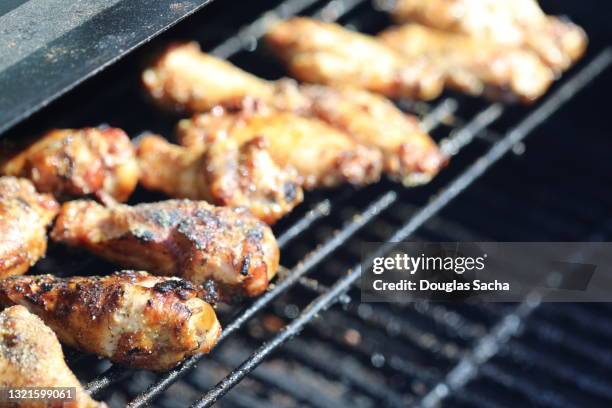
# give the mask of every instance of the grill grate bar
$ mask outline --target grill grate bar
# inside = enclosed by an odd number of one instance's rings
[[[504,110],[503,105],[496,103],[491,105],[476,115],[471,121],[452,136],[441,141],[440,148],[442,153],[449,156],[456,155],[463,147],[472,142],[473,138],[477,136],[481,131],[485,129],[502,115]]]
[[[266,343],[257,350],[237,368],[227,376],[212,389],[201,399],[195,402],[191,407],[209,407],[213,404],[259,365],[264,358],[292,337],[298,334],[306,324],[316,317],[320,313],[338,301],[341,295],[343,295],[360,276],[360,269],[352,269],[347,275],[336,282],[325,294],[321,295],[308,305],[298,317],[289,323],[283,331],[277,335],[270,341]]]
[[[317,11],[313,13],[313,18],[324,20],[322,21],[332,22],[337,20],[354,8],[361,4],[365,3],[365,0],[332,0],[326,4]]]
[[[438,368],[429,368],[418,362],[414,362],[408,357],[399,355],[399,353],[394,353],[388,349],[391,348],[397,350],[400,348],[398,342],[389,342],[389,346],[383,350],[376,346],[376,342],[382,338],[380,334],[367,333],[368,337],[355,344],[350,344],[340,331],[347,328],[356,329],[358,333],[363,328],[345,318],[341,319],[337,313],[333,314],[330,311],[326,316],[325,324],[316,321],[311,325],[313,329],[314,334],[323,341],[334,344],[342,348],[350,348],[352,352],[363,357],[384,362],[389,362],[388,368],[406,377],[427,383],[431,383],[437,380],[441,374]],[[439,355],[429,347],[426,350],[429,357],[433,358],[440,362],[444,363],[448,360],[447,356]],[[420,352],[423,351],[418,344],[412,343],[417,345],[410,349]],[[325,326],[332,321],[333,330],[329,330],[329,325]],[[401,345],[406,345],[402,341]]]
[[[309,406],[317,408],[342,408],[346,406],[346,401],[334,399],[324,393],[319,392],[310,384],[296,380],[282,372],[278,372],[270,369],[263,365],[259,369],[252,372],[250,377],[269,387],[273,387],[290,396],[301,403],[305,403]],[[240,362],[240,356],[232,355],[233,356],[223,355],[214,357],[227,366],[234,366]]]
[[[599,335],[603,335],[607,337],[608,341],[612,340],[612,320],[596,316],[586,311],[580,306],[566,304],[562,304],[552,308],[544,308],[538,311],[549,321],[552,319],[567,318],[571,319],[572,324],[579,326],[581,330],[590,331],[594,331],[594,327]]]
[[[504,369],[490,364],[484,364],[480,370],[482,375],[498,383],[504,384],[507,387],[516,389],[520,393],[524,395],[531,401],[541,406],[557,408],[562,408],[574,406],[582,406],[579,402],[569,400],[564,396],[556,392],[548,391],[528,380],[523,379],[519,376],[507,373]]]
[[[259,39],[263,37],[273,23],[296,15],[304,11],[310,7],[315,5],[321,0],[287,0],[272,10],[265,13],[251,23],[239,30],[237,34],[231,37],[211,50],[210,53],[217,57],[227,59],[241,51],[246,50],[254,49]],[[327,21],[333,21],[337,19],[359,5],[367,0],[334,0],[321,8],[317,14]]]
[[[536,362],[540,368],[560,379],[572,383],[585,392],[598,396],[612,402],[612,384],[604,378],[597,378],[589,373],[566,364],[559,360],[550,358],[515,341],[510,341],[507,347],[503,349],[500,355],[506,355],[516,362],[521,362],[528,366]]]
[[[330,377],[339,378],[348,383],[353,387],[379,400],[385,401],[388,405],[400,407],[405,406],[405,401],[402,396],[389,387],[381,383],[374,383],[364,378],[348,367],[334,359],[332,355],[322,355],[320,350],[311,351],[312,347],[312,342],[304,343],[297,338],[283,346],[283,353],[301,362],[305,365],[312,367]]]
[[[540,304],[538,299],[532,299],[530,298],[521,303],[515,310],[505,316],[484,336],[478,341],[473,350],[460,360],[448,373],[442,381],[437,384],[418,402],[417,406],[424,408],[433,408],[439,406],[440,402],[449,396],[451,392],[461,388],[476,375],[479,369],[492,357],[499,351],[500,347],[519,331],[523,320],[526,317]]]
[[[566,332],[552,324],[542,319],[532,318],[533,324],[528,325],[526,330],[535,333],[536,336],[543,339],[548,342],[557,345],[564,345],[583,358],[587,359],[595,363],[599,363],[605,366],[612,366],[612,354],[609,349],[602,347],[579,336]]]
[[[421,129],[425,132],[430,132],[441,122],[448,116],[454,113],[458,108],[458,104],[456,100],[451,98],[447,98],[437,105],[421,120],[420,125]],[[400,101],[400,105],[402,104]]]
[[[318,203],[304,216],[301,219],[286,230],[277,238],[277,243],[280,248],[284,247],[288,243],[311,226],[314,223],[320,219],[329,215],[331,210],[331,204],[329,200],[325,199]]]
[[[272,10],[263,14],[251,23],[240,29],[236,34],[214,48],[210,52],[213,56],[226,59],[246,49],[250,49],[254,47],[259,39],[266,33],[269,27],[273,22],[291,17],[316,4],[319,0],[287,0]]]

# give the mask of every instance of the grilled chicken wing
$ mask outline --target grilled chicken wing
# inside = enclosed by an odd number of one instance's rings
[[[194,43],[171,47],[165,52],[155,65],[145,71],[143,79],[152,97],[165,106],[171,105],[184,111],[217,111],[219,106],[259,111],[271,108],[278,111],[291,112],[301,116],[321,119],[329,125],[345,133],[358,143],[369,147],[384,148],[386,170],[392,177],[410,183],[431,178],[440,168],[444,162],[434,142],[416,127],[417,119],[404,113],[384,98],[366,91],[351,90],[346,87],[334,88],[318,85],[299,85],[292,80],[286,79],[271,82],[256,78],[232,65],[203,54]],[[197,81],[182,83],[181,88],[192,88],[187,95],[173,92],[173,84],[191,76],[197,76]],[[223,83],[250,85],[228,87],[228,92],[223,94],[213,91]],[[181,65],[166,62],[175,59],[192,61]],[[292,149],[278,151],[286,161]],[[312,165],[299,159],[295,167]],[[205,122],[216,122],[220,120],[208,115]],[[275,125],[275,133],[284,131]],[[299,125],[300,130],[311,126]],[[182,54],[177,57],[170,54]]]
[[[133,146],[127,136],[122,130],[114,128],[87,128],[83,129],[67,129],[50,131],[27,149],[2,164],[0,168],[3,174],[29,178],[39,191],[52,193],[60,199],[91,194],[109,196],[118,201],[125,201],[134,189],[138,180],[138,169]]]
[[[73,246],[83,247],[98,255],[126,267],[144,269],[159,275],[178,276],[198,284],[214,281],[219,287],[221,299],[228,300],[237,295],[255,296],[263,292],[276,272],[279,260],[279,251],[274,237],[269,227],[241,208],[217,207],[202,201],[174,200],[130,206],[120,204],[109,208],[87,199],[64,203],[51,235],[54,240]]]
[[[296,168],[306,188],[329,187],[344,183],[362,185],[379,180],[381,156],[378,151],[358,144],[345,134],[314,118],[304,118],[288,112],[272,112],[264,110],[258,113],[254,112],[217,115],[213,114],[196,115],[192,119],[179,121],[178,136],[182,145],[192,148],[213,148],[219,139],[233,140],[237,143],[249,143],[260,138],[264,139],[269,147],[270,156],[281,166],[291,166]]]
[[[446,161],[435,142],[419,126],[418,120],[413,116],[405,114],[386,98],[366,91],[345,87],[333,89],[324,86],[306,85],[302,87],[301,93],[306,96],[309,103],[307,110],[319,118],[350,135],[355,142],[379,150],[383,156],[383,169],[390,178],[408,185],[417,185],[428,181],[442,168]]]
[[[227,62],[201,52],[197,43],[189,43],[172,45],[159,55],[152,65],[143,72],[142,81],[150,96],[161,106],[169,110],[195,112],[205,112],[222,103],[228,106],[240,106],[246,97],[256,97],[266,100],[274,95],[274,89],[271,84],[240,69]]]
[[[354,86],[395,98],[406,97],[421,99],[433,99],[441,93],[443,85],[441,72],[425,59],[414,58],[408,63],[394,50],[380,43],[370,36],[347,30],[338,25],[306,18],[295,18],[278,23],[266,33],[266,41],[272,49],[287,66],[292,75],[303,81],[336,86]]]
[[[584,53],[587,43],[587,36],[581,28],[567,21],[544,14],[536,0],[398,0],[392,14],[398,22],[412,21],[443,30],[468,34],[480,39],[486,39],[496,43],[514,46],[520,46],[531,49],[541,57],[544,62],[556,71],[565,70]]]
[[[60,278],[48,275],[11,277],[0,281],[0,303],[6,305],[21,304],[37,315],[54,330],[62,342],[72,347],[106,357],[115,362],[132,367],[155,370],[167,370],[188,356],[201,352],[210,352],[220,335],[221,328],[211,305],[198,297],[203,294],[190,283],[179,278],[150,276],[147,272],[122,271],[109,276]]]
[[[13,306],[0,313],[0,387],[13,388],[38,387],[42,388],[61,387],[68,387],[76,389],[76,393],[71,400],[52,400],[47,402],[27,400],[14,405],[23,408],[104,408],[106,404],[96,402],[85,392],[77,379],[65,363],[62,349],[55,334],[36,315],[32,314],[23,306]]]
[[[23,274],[39,259],[44,256],[47,246],[46,227],[53,220],[59,209],[59,205],[49,194],[38,194],[29,180],[6,176],[8,177],[0,177],[0,278],[12,275]]]
[[[228,138],[212,143],[206,151],[195,151],[168,143],[162,136],[150,135],[141,139],[138,149],[138,155],[141,172],[141,182],[145,188],[161,191],[172,197],[196,199],[202,199],[217,205],[237,207],[245,207],[258,218],[271,224],[292,210],[304,198],[297,172],[292,167],[278,166],[269,155],[267,139],[259,136],[244,142]]]
[[[447,84],[455,89],[475,95],[486,94],[497,97],[506,96],[507,92],[525,102],[533,101],[539,97],[547,90],[554,78],[554,72],[531,51],[511,46],[501,46],[485,39],[481,40],[467,35],[442,31],[417,24],[407,24],[402,26],[390,28],[377,37],[385,44],[401,53],[407,61],[425,57],[445,74]]]

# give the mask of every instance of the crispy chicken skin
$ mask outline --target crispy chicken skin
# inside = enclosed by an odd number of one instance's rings
[[[31,180],[39,191],[52,193],[59,199],[71,198],[90,194],[108,196],[118,201],[125,201],[133,191],[138,181],[138,169],[134,149],[127,135],[122,130],[114,128],[86,128],[82,129],[70,129],[52,130],[28,148],[2,164],[0,168],[2,174],[25,177]]]
[[[291,167],[277,165],[270,156],[267,139],[261,136],[243,142],[228,138],[211,143],[205,151],[200,150],[196,151],[168,143],[162,136],[148,135],[141,139],[138,148],[138,155],[141,172],[141,183],[145,188],[161,191],[172,197],[181,198],[202,199],[217,205],[236,207],[246,207],[253,215],[267,223],[272,224],[289,212],[303,200],[303,194],[297,172]]]
[[[385,44],[401,53],[407,61],[425,57],[445,74],[446,83],[455,89],[475,95],[486,94],[495,97],[507,96],[511,95],[524,102],[530,102],[541,96],[549,87],[555,76],[554,72],[538,58],[536,54],[528,50],[512,46],[502,46],[485,39],[477,39],[468,35],[442,31],[417,24],[408,24],[398,27],[393,27],[379,34],[378,38]]]
[[[52,400],[47,402],[26,400],[14,406],[22,408],[106,408],[106,404],[96,402],[85,392],[77,379],[65,363],[62,348],[56,336],[51,329],[44,324],[39,317],[31,313],[24,306],[13,306],[0,313],[0,387],[14,388],[37,387],[43,388],[60,387],[69,387],[77,390],[73,400]]]
[[[393,11],[394,18],[399,22],[415,22],[442,30],[468,34],[480,39],[486,39],[496,43],[514,46],[520,46],[531,49],[540,56],[544,62],[556,71],[563,71],[583,55],[588,41],[585,32],[578,26],[562,19],[544,14],[536,0],[398,0]]]
[[[296,169],[307,189],[318,187],[331,187],[343,183],[362,185],[379,180],[381,156],[377,149],[371,149],[357,143],[345,134],[327,125],[318,119],[301,117],[289,112],[268,111],[264,109],[259,112],[194,115],[191,119],[179,121],[177,133],[180,143],[192,149],[213,148],[219,139],[234,140],[236,144],[249,143],[260,138],[264,138],[272,158],[280,166],[290,166]]]
[[[252,96],[266,99],[272,96],[274,92],[273,87],[266,81],[256,77],[238,68],[227,62],[202,53],[196,42],[181,44],[173,44],[160,54],[153,64],[144,70],[141,79],[146,90],[153,100],[166,109],[175,111],[202,112],[210,110],[221,101],[227,105],[240,105],[245,97]]]
[[[383,94],[392,98],[407,97],[418,99],[433,99],[441,93],[443,85],[441,73],[424,59],[414,58],[408,63],[394,50],[380,43],[374,38],[367,35],[345,29],[339,25],[306,18],[293,18],[274,25],[266,35],[266,42],[297,79],[308,82],[336,86],[353,86]]]
[[[272,232],[269,227],[241,208],[217,207],[202,201],[174,200],[130,206],[120,204],[112,207],[105,207],[93,201],[77,200],[63,205],[51,235],[53,240],[77,247],[83,247],[100,256],[128,268],[144,269],[158,275],[178,276],[199,285],[214,282],[218,288],[220,298],[227,301],[239,296],[255,296],[263,292],[276,272],[279,262],[279,250]]]
[[[167,370],[189,356],[197,353],[210,351],[220,336],[221,328],[212,306],[200,298],[203,293],[188,281],[172,277],[156,277],[145,272],[123,271],[108,276],[76,277],[63,278],[47,275],[10,277],[0,282],[0,303],[7,305],[20,304],[41,318],[57,335],[62,342],[72,347],[106,357],[115,362],[131,367],[154,370]]]
[[[46,228],[51,222],[59,210],[59,205],[49,194],[38,194],[29,180],[6,176],[0,178],[0,278],[12,275],[24,274],[37,260],[44,256],[47,246]]]
[[[306,96],[309,102],[308,110],[318,117],[347,133],[356,142],[379,150],[383,156],[383,170],[392,179],[413,186],[429,181],[443,167],[446,162],[437,145],[420,127],[416,117],[405,114],[386,98],[366,91],[346,87],[333,89],[324,86],[308,85],[302,87],[302,94]]]

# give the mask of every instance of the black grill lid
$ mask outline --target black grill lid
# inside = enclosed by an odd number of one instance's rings
[[[211,0],[174,1],[168,0],[87,0],[83,1],[51,0],[10,0],[0,2],[0,134],[76,86],[81,82],[112,63],[142,43],[147,41],[210,2]]]

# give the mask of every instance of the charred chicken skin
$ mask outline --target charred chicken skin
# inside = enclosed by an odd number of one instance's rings
[[[49,132],[28,148],[3,163],[0,168],[3,174],[25,177],[31,180],[39,191],[54,194],[58,199],[62,199],[87,195],[94,195],[111,198],[118,201],[125,201],[133,191],[138,181],[138,168],[133,147],[127,135],[122,130],[113,128],[57,129]]]
[[[0,278],[12,275],[24,274],[35,262],[45,255],[47,244],[46,229],[59,210],[59,205],[49,194],[38,194],[29,180],[12,177],[0,177]]]
[[[468,35],[442,31],[417,24],[408,24],[391,28],[378,35],[381,42],[396,50],[403,55],[406,62],[424,57],[445,74],[446,83],[452,88],[475,95],[486,94],[495,98],[506,97],[514,97],[524,102],[530,102],[541,96],[549,87],[555,76],[554,72],[532,52],[518,47],[504,46],[486,40],[480,40]]]
[[[293,77],[303,81],[334,86],[352,86],[383,94],[392,98],[407,97],[418,99],[433,99],[441,93],[443,86],[442,73],[425,59],[414,58],[408,63],[395,50],[380,43],[373,37],[345,29],[339,25],[306,18],[293,18],[274,25],[266,35],[266,42],[288,68]]]
[[[343,183],[350,183],[354,185],[361,185],[373,182],[379,179],[381,167],[381,154],[375,149],[371,149],[357,143],[345,134],[314,118],[301,117],[291,113],[262,110],[257,113],[227,113],[222,115],[210,114],[195,115],[192,119],[179,121],[178,136],[181,144],[192,149],[212,149],[219,140],[233,140],[235,144],[250,143],[262,137],[268,146],[272,159],[281,166],[290,166],[296,169],[307,189],[318,187],[331,187]]]
[[[20,304],[41,318],[57,335],[62,342],[72,347],[108,358],[112,361],[131,367],[154,370],[167,370],[189,356],[197,353],[210,351],[220,336],[221,328],[211,305],[200,298],[204,294],[191,283],[177,278],[152,276],[145,272],[123,271],[108,276],[60,278],[50,275],[10,277],[0,282],[0,303],[7,305]]]
[[[270,156],[268,142],[264,137],[256,137],[250,140],[240,141],[228,138],[209,143],[205,151],[200,149],[196,151],[168,143],[162,136],[150,135],[141,139],[138,149],[138,155],[141,172],[141,182],[145,188],[161,191],[172,197],[181,198],[202,199],[217,205],[247,208],[254,215],[270,225],[292,210],[304,198],[297,172],[291,166],[278,166]]]
[[[77,200],[63,205],[51,235],[54,240],[72,246],[85,248],[98,255],[125,267],[147,270],[158,275],[178,276],[199,285],[214,282],[219,290],[220,298],[227,301],[236,296],[255,296],[263,292],[278,268],[279,250],[272,232],[268,226],[241,208],[217,207],[202,201],[174,200],[130,206],[120,204],[112,207],[105,207],[93,201]]]
[[[446,31],[468,34],[480,40],[486,40],[500,44],[526,48],[532,50],[550,67],[556,71],[563,71],[583,55],[588,41],[585,32],[578,26],[562,19],[544,14],[536,0],[398,0],[393,11],[394,18],[399,22],[414,22]]]
[[[7,388],[18,388],[35,387],[39,388],[68,387],[76,389],[76,393],[71,400],[51,400],[47,402],[32,400],[24,400],[15,406],[22,408],[105,408],[106,404],[96,402],[85,392],[77,379],[65,363],[62,348],[56,336],[51,329],[44,324],[39,317],[31,313],[24,306],[13,306],[0,313],[0,387]]]

